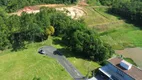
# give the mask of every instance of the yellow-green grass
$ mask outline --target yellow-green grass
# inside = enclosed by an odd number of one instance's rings
[[[35,79],[34,80],[38,79],[43,80],[72,80],[71,76],[67,73],[65,69],[54,59],[47,56],[41,55],[37,53],[37,50],[42,46],[48,45],[52,45],[52,38],[49,38],[49,40],[39,43],[33,43],[27,46],[28,49],[25,49],[20,51],[14,52],[9,51],[11,50],[7,50],[0,53],[0,80],[31,80]]]
[[[91,61],[89,61],[85,59],[81,58],[81,56],[77,55],[69,50],[64,46],[61,46],[61,44],[55,45],[53,44],[52,46],[53,46],[60,50],[67,58],[81,73],[82,74],[85,76],[87,75],[88,71],[91,71],[96,69],[100,67],[100,66],[97,62]],[[59,37],[54,37],[53,40],[60,40],[62,39]],[[91,76],[91,72],[89,72],[89,76]],[[55,42],[53,41],[54,44]]]
[[[67,55],[70,55],[70,58],[69,56],[67,57],[70,62],[84,75],[86,75],[89,69],[90,71],[95,69],[101,66],[98,63],[94,62],[79,58],[71,57],[71,56],[75,55],[70,51],[62,48],[66,48],[59,43],[57,45],[57,43],[55,44],[54,40],[61,40],[61,38],[59,37],[49,37],[48,40],[42,41],[44,42],[37,43],[33,43],[26,45],[27,49],[22,50],[15,52],[11,52],[11,50],[6,50],[1,52],[0,55],[0,80],[34,80],[38,79],[43,80],[72,80],[71,76],[67,73],[65,69],[54,59],[50,57],[38,54],[37,52],[40,47],[48,45],[53,46],[60,50]]]
[[[109,30],[102,33],[101,34],[101,39],[102,39],[106,42],[110,44],[114,49],[123,49],[127,47],[142,47],[142,31],[138,28],[135,26],[131,24],[125,24],[127,23],[123,24],[122,24],[117,27],[114,28]]]
[[[87,2],[90,6],[94,6],[95,5],[96,6],[100,6],[102,4],[98,1],[100,0],[87,0]]]
[[[94,6],[87,6],[89,7],[84,7],[84,11],[85,10],[87,14],[88,15],[84,16],[85,21],[89,27],[91,27],[102,24],[109,23],[116,21],[120,20],[119,19],[119,18],[113,15],[107,13],[108,8],[103,7],[99,6],[101,7],[97,6],[98,7]]]
[[[92,72],[91,74],[91,71],[96,69],[100,67],[100,65],[99,64],[95,62],[82,59],[81,58],[69,57],[68,60],[81,72],[85,77],[89,72],[89,76],[91,76]]]
[[[98,32],[101,36],[101,40],[102,39],[107,43],[108,43],[115,49],[123,49],[127,47],[142,47],[142,31],[136,26],[129,23],[126,23],[125,20],[124,20],[117,16],[110,14],[107,12],[109,8],[110,7],[93,6],[89,6],[84,8],[86,11],[87,12],[87,16],[84,17],[85,21],[89,27],[94,29],[98,31]]]

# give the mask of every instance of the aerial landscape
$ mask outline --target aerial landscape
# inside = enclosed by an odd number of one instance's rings
[[[0,0],[0,80],[142,80],[142,16],[142,0]]]

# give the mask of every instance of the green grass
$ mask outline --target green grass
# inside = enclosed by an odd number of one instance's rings
[[[100,0],[87,0],[87,4],[89,4],[91,6],[100,6],[102,4],[98,1]]]
[[[117,27],[113,29],[111,29],[105,32],[105,34],[101,35],[101,39],[102,39],[106,42],[110,44],[114,49],[124,49],[126,47],[142,47],[142,34],[141,36],[142,32],[142,31],[135,26],[131,24],[125,24],[127,23],[120,25]]]
[[[136,66],[138,65],[130,58],[125,58],[123,59],[130,63]]]
[[[89,70],[89,76],[93,76],[91,75],[91,71],[96,69],[100,67],[101,67],[97,62],[91,61],[86,60],[88,59],[80,58],[83,56],[79,55],[78,55],[74,53],[73,53],[69,50],[66,48],[61,48],[60,50],[67,58],[69,60],[81,73],[82,74],[85,76],[86,76]]]
[[[107,11],[109,8],[104,6],[104,7],[89,6],[84,8],[86,10],[87,14],[88,15],[84,17],[85,21],[89,27],[95,29],[100,35],[102,40],[109,44],[114,48],[112,49],[123,49],[129,47],[142,47],[142,31],[136,26],[129,23],[126,23],[125,20],[122,19],[118,16],[113,15],[108,13]]]
[[[89,76],[91,76],[91,71],[96,69],[100,67],[101,66],[97,63],[92,61],[85,60],[80,58],[71,57],[67,59],[81,72],[85,77],[88,73],[89,71]]]
[[[26,45],[27,49],[22,50],[15,52],[11,52],[11,50],[6,50],[1,52],[0,55],[0,80],[39,80],[37,79],[44,80],[72,80],[71,76],[67,73],[65,69],[54,59],[47,56],[41,55],[37,53],[37,51],[40,47],[48,45],[56,47],[58,49],[66,55],[68,59],[82,74],[86,75],[88,71],[88,67],[91,70],[93,70],[101,66],[98,63],[86,60],[79,58],[72,57],[70,56],[75,56],[72,52],[66,49],[64,49],[65,47],[59,43],[55,42],[58,41],[62,40],[61,39],[60,37],[49,37],[48,40],[42,41],[44,42],[37,43],[33,43]],[[55,39],[56,41],[54,41]]]
[[[65,70],[56,60],[46,56],[41,55],[37,53],[38,48],[40,48],[42,46],[48,45],[52,45],[52,38],[49,38],[49,40],[39,43],[33,43],[27,46],[29,48],[27,49],[15,52],[11,52],[10,50],[3,51],[0,56],[0,80],[31,80],[35,79],[46,80],[72,80],[71,76],[65,71]]]
[[[85,7],[84,9],[87,13],[88,14],[84,17],[85,21],[89,27],[92,27],[98,25],[112,22],[120,20],[119,19],[119,18],[110,14],[107,13],[108,7],[103,7],[99,6],[101,7],[97,6],[99,7],[93,6],[87,6],[89,7]]]

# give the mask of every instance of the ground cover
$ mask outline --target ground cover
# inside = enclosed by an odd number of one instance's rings
[[[23,50],[15,52],[10,52],[12,51],[8,50],[1,52],[0,59],[0,76],[1,74],[0,80],[40,80],[38,79],[43,80],[72,80],[71,76],[66,72],[66,71],[56,60],[49,57],[38,54],[37,51],[40,47],[45,45],[49,45],[53,44],[50,42],[52,41],[51,38],[50,39],[44,42],[38,43],[33,43],[27,46],[28,49]]]
[[[90,71],[92,71],[99,68],[100,67],[101,67],[98,63],[91,61],[86,60],[84,59],[72,57],[69,57],[68,60],[80,71],[83,75],[88,76],[86,75],[91,76],[92,76],[92,72]]]
[[[14,80],[34,80],[38,79],[43,80],[72,80],[71,76],[66,72],[66,71],[56,60],[49,57],[38,54],[37,51],[41,46],[45,46],[48,45],[56,47],[57,49],[66,54],[70,55],[70,57],[69,56],[65,55],[70,62],[83,74],[85,75],[89,72],[88,71],[87,67],[88,69],[89,67],[90,71],[95,69],[101,66],[98,63],[90,61],[84,59],[78,58],[74,56],[74,57],[71,57],[72,56],[72,52],[71,52],[66,49],[64,49],[65,47],[61,44],[57,44],[57,40],[59,40],[60,42],[61,38],[59,37],[49,37],[48,40],[42,41],[44,42],[37,43],[33,43],[26,45],[27,49],[22,50],[15,52],[11,52],[11,50],[6,50],[1,52],[0,55],[0,75],[1,75],[0,79],[11,80],[11,79]],[[85,66],[82,66],[83,65]]]
[[[127,47],[142,47],[142,35],[139,34],[142,34],[142,31],[136,26],[132,24],[126,22],[125,20],[121,19],[121,17],[114,15],[113,15],[109,13],[108,12],[109,7],[103,6],[105,7],[99,6],[101,7],[97,6],[89,6],[84,8],[87,13],[87,16],[84,17],[85,21],[89,27],[94,29],[94,30],[98,31],[98,32],[103,40],[107,43],[111,45],[114,49],[123,49]]]
[[[78,55],[72,52],[67,48],[61,44],[62,42],[61,43],[61,38],[57,37],[55,37],[54,39],[53,37],[53,42],[54,44],[58,44],[58,46],[56,45],[52,45],[55,47],[66,56],[69,61],[81,72],[81,75],[82,73],[85,77],[88,73],[88,76],[91,76],[92,72],[91,74],[91,71],[96,69],[100,67],[101,67],[97,62],[91,61],[84,58],[80,55]]]

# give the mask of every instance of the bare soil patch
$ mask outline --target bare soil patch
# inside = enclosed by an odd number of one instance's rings
[[[127,48],[123,50],[116,50],[115,52],[118,54],[122,55],[126,57],[128,57],[134,60],[134,61],[142,70],[142,48],[137,47],[135,48]]]
[[[42,5],[38,5],[32,6],[27,6],[22,9],[18,10],[17,12],[11,13],[9,14],[12,15],[18,15],[19,16],[23,13],[21,12],[25,12],[29,14],[33,13],[37,13],[40,12],[40,8],[43,7],[49,7],[56,8],[56,10],[63,11],[65,14],[66,12],[68,16],[71,16],[71,18],[77,19],[83,16],[84,14],[85,16],[85,12],[82,7],[77,6],[73,6],[67,7],[63,4],[46,4]]]
[[[88,6],[87,1],[85,0],[79,0],[78,5],[81,6]]]

